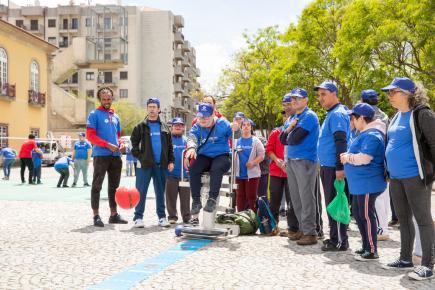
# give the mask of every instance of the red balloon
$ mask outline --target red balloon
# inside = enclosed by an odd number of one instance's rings
[[[115,195],[115,199],[118,205],[119,206],[124,209],[129,209],[134,208],[138,204],[140,199],[140,195],[139,191],[135,188],[128,188],[123,186],[118,188]]]

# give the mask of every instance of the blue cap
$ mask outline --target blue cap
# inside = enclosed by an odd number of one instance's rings
[[[212,105],[207,103],[201,103],[198,108],[198,112],[196,116],[199,118],[206,117],[208,117],[212,116],[214,109]]]
[[[242,112],[237,112],[234,114],[234,118],[245,118],[245,114]]]
[[[256,125],[252,120],[248,118],[244,118],[242,121],[242,125],[244,123],[251,123],[249,124],[253,127],[257,126]]]
[[[147,101],[147,106],[150,104],[155,104],[159,107],[157,108],[160,108],[160,103],[159,99],[155,98],[149,98]]]
[[[328,81],[324,81],[319,85],[315,87],[314,86],[314,91],[318,91],[320,89],[325,89],[330,91],[331,92],[336,92],[338,96],[338,89],[336,85],[332,82]]]
[[[366,89],[368,90],[363,90],[361,94],[361,99],[364,100],[373,100],[377,101],[378,99],[378,94],[375,90],[371,89]]]
[[[170,122],[170,124],[174,125],[175,124],[180,124],[184,125],[185,124],[184,120],[180,117],[177,117],[173,118]]]
[[[308,94],[306,90],[302,88],[296,88],[292,90],[290,94],[292,96],[290,97],[307,98],[308,96]]]
[[[414,93],[416,89],[416,85],[415,84],[411,79],[404,77],[398,77],[394,78],[390,85],[386,86],[380,90],[385,92],[396,88],[413,93]]]
[[[366,103],[359,103],[355,105],[352,110],[349,110],[347,111],[349,115],[356,114],[360,116],[367,117],[371,119],[374,117],[375,112],[372,106]]]
[[[78,135],[81,137],[85,137],[86,136],[85,132],[80,132]]]
[[[289,93],[285,95],[282,100],[282,103],[288,103],[292,102],[291,93]]]

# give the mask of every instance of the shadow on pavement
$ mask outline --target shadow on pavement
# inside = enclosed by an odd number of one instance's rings
[[[105,224],[105,226],[103,227],[96,227],[92,225],[90,225],[80,228],[71,230],[71,232],[86,233],[90,233],[99,232],[103,231],[114,230],[114,225],[109,224]]]
[[[163,228],[157,225],[152,225],[154,226],[150,226],[143,228],[134,228],[133,226],[129,229],[124,230],[120,230],[120,232],[125,233],[132,233],[136,235],[139,235],[144,236],[153,233],[167,231],[172,229],[170,228]]]
[[[434,289],[435,287],[435,283],[433,279],[432,280],[420,281],[410,280],[408,276],[407,275],[408,271],[400,280],[400,285],[405,288],[407,289],[418,290],[429,289],[427,290]]]

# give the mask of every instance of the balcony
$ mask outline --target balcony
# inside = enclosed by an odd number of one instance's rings
[[[186,87],[183,91],[182,96],[184,98],[190,98],[190,94],[187,88]]]
[[[191,82],[190,78],[185,74],[182,78],[182,82],[188,83]]]
[[[98,25],[97,23],[97,32],[102,33],[116,33],[117,31],[116,27],[113,25],[109,26],[105,26],[105,25],[99,23]]]
[[[177,76],[183,76],[184,74],[182,69],[181,66],[177,66],[179,65],[175,66],[174,70],[174,74]]]
[[[181,64],[182,64],[183,67],[190,67],[191,66],[188,60],[186,59],[184,59]]]
[[[103,86],[116,87],[118,86],[118,78],[114,77],[110,78],[98,77],[97,79],[97,83],[99,87]]]
[[[181,83],[177,82],[175,83],[174,84],[174,92],[177,93],[182,93],[183,91],[183,87],[182,89]]]
[[[80,6],[60,6],[60,4],[57,8],[58,14],[61,15],[80,15]]]
[[[184,26],[184,20],[183,16],[179,15],[175,15],[174,18],[174,25],[178,28],[183,28]]]
[[[183,44],[184,42],[184,37],[182,33],[178,31],[174,33],[174,40],[176,44]]]
[[[201,76],[201,73],[199,68],[196,68],[196,76],[199,77]]]
[[[191,51],[191,47],[189,41],[185,41],[183,45],[182,43],[182,48],[184,52],[189,52]]]
[[[2,99],[10,101],[14,101],[16,97],[16,86],[15,84],[13,85],[6,83],[4,83],[4,84],[0,86],[0,99]]]
[[[31,26],[30,28],[30,32],[34,34],[38,34],[43,35],[44,33],[44,25],[40,24],[36,26]]]
[[[40,6],[23,6],[25,7],[21,7],[21,14],[24,16],[43,16],[43,10],[44,8]]]
[[[175,60],[183,60],[184,58],[182,51],[180,49],[176,49],[174,52],[174,56]]]
[[[28,103],[31,105],[39,107],[45,107],[46,101],[46,94],[44,93],[37,92],[32,90],[28,90]]]

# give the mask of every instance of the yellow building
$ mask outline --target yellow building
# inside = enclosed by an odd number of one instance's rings
[[[26,138],[31,133],[38,137],[45,138],[47,131],[47,107],[49,96],[50,64],[50,54],[55,51],[57,47],[30,33],[5,21],[0,20],[0,147],[8,146],[18,150],[23,141],[15,138]],[[3,137],[9,137],[9,139],[1,138]]]

